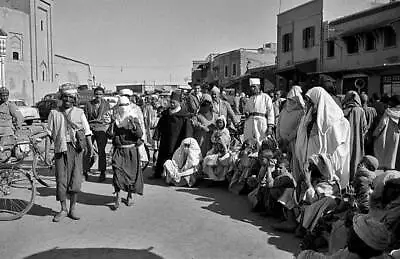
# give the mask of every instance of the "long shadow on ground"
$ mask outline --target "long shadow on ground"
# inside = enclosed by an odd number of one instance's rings
[[[233,219],[251,224],[258,227],[261,231],[265,232],[272,236],[268,239],[268,243],[275,246],[279,249],[293,253],[298,252],[298,246],[299,240],[296,239],[293,234],[284,233],[273,230],[270,223],[277,223],[277,219],[263,217],[255,213],[250,213],[250,206],[246,196],[239,196],[229,192],[226,188],[221,186],[211,187],[204,187],[211,185],[207,183],[203,183],[197,188],[175,188],[179,192],[183,192],[192,194],[198,196],[195,200],[212,203],[208,205],[201,208],[203,208],[221,215],[228,216]]]
[[[54,258],[61,259],[78,258],[82,259],[85,258],[108,259],[123,259],[127,258],[148,259],[162,259],[162,257],[152,252],[153,247],[149,247],[151,248],[138,250],[136,249],[130,249],[108,248],[82,248],[60,249],[56,248],[46,251],[35,254],[25,257],[25,259],[50,259]]]
[[[80,192],[78,196],[78,203],[89,205],[100,206],[107,206],[114,201],[114,197],[112,196],[108,196],[90,193],[82,192]],[[55,188],[43,187],[38,187],[37,190],[40,195],[41,196],[46,197],[50,196],[55,197],[56,193],[56,189]]]

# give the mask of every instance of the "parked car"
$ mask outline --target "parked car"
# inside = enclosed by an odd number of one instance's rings
[[[28,106],[25,102],[24,100],[16,99],[14,100],[10,100],[10,102],[14,103],[22,114],[24,118],[25,123],[28,125],[32,125],[33,121],[35,120],[39,120],[40,118],[39,112],[37,108]]]
[[[48,94],[42,98],[42,100],[37,103],[36,106],[39,112],[40,119],[43,121],[47,120],[51,110],[57,108],[57,107],[59,104],[59,100],[57,94]]]

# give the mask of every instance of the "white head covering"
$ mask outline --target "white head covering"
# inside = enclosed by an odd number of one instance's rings
[[[133,118],[133,112],[131,104],[129,98],[125,96],[120,96],[117,104],[118,108],[117,114],[116,115],[116,119],[115,121],[117,126],[119,127],[123,127],[128,125],[128,122],[130,117]]]
[[[133,96],[134,93],[133,92],[131,89],[122,89],[119,91],[119,95],[132,96]]]
[[[181,168],[185,166],[187,168],[197,167],[200,163],[201,158],[202,160],[201,150],[197,142],[194,138],[185,138],[181,143],[180,147],[175,151],[172,160],[174,160],[178,165]],[[187,154],[184,153],[184,149],[185,145],[189,145],[189,153]],[[185,155],[187,155],[187,157],[185,160]]]
[[[300,86],[294,85],[291,89],[287,95],[287,99],[292,99],[299,103],[301,106],[301,107],[305,108],[305,103],[303,98],[302,93],[303,92]]]
[[[314,87],[305,94],[310,98],[314,105],[317,111],[317,124],[318,128],[321,133],[325,134],[328,129],[334,124],[343,118],[344,118],[344,114],[341,108],[337,104],[326,90],[321,87]]]
[[[250,78],[249,80],[249,84],[250,86],[255,85],[260,86],[261,82],[260,84],[260,79],[258,78]]]
[[[212,93],[220,94],[220,89],[218,87],[214,86],[211,90]]]
[[[64,83],[59,87],[59,91],[61,94],[62,95],[67,95],[76,96],[78,93],[77,86],[75,84],[69,83]]]

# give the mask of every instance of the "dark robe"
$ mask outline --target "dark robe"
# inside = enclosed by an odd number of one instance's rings
[[[143,193],[144,184],[142,170],[139,159],[139,155],[137,146],[141,143],[141,138],[143,134],[138,119],[134,118],[135,129],[129,129],[125,127],[118,128],[115,123],[110,128],[107,133],[113,142],[114,149],[112,158],[113,178],[113,185],[116,192],[123,191],[142,195]],[[131,147],[127,147],[126,145],[131,145]]]
[[[351,133],[350,138],[350,183],[353,181],[355,173],[356,173],[358,165],[362,158],[365,154],[364,145],[364,137],[367,131],[367,123],[365,114],[364,110],[361,106],[357,105],[347,105],[344,111],[345,118],[349,120]]]
[[[379,121],[377,118],[378,115],[376,109],[365,105],[363,108],[365,112],[367,124],[368,131],[365,137],[365,151],[366,155],[374,155],[373,146],[373,133]]]
[[[193,136],[193,130],[190,118],[190,112],[189,114],[183,106],[180,111],[176,113],[171,114],[169,109],[165,110],[162,114],[155,131],[155,138],[160,140],[159,152],[155,170],[155,177],[161,177],[163,170],[163,166],[166,160],[171,159],[175,150],[177,150],[181,143],[183,139]]]

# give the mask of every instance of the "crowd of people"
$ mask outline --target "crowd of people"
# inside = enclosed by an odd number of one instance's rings
[[[143,195],[144,183],[142,165],[153,160],[153,179],[163,178],[168,185],[193,187],[201,180],[226,182],[229,190],[237,195],[247,195],[254,212],[264,216],[278,218],[282,221],[271,226],[277,230],[291,232],[301,238],[301,252],[296,258],[374,258],[394,256],[400,247],[400,171],[400,156],[397,156],[400,134],[400,95],[379,99],[376,94],[370,99],[367,94],[350,91],[342,99],[334,94],[335,80],[326,76],[322,76],[311,85],[299,85],[294,82],[286,96],[279,90],[273,94],[262,93],[259,79],[253,78],[249,80],[249,96],[237,94],[230,104],[216,85],[204,87],[194,85],[191,93],[185,96],[179,91],[173,91],[167,104],[154,95],[143,102],[127,88],[118,93],[119,101],[113,109],[103,100],[104,88],[94,89],[95,98],[82,109],[76,107],[77,91],[73,84],[65,84],[60,87],[62,105],[49,114],[48,129],[55,146],[55,163],[57,187],[56,197],[62,208],[52,221],[58,222],[67,216],[77,220],[81,217],[77,212],[76,203],[83,179],[93,165],[94,142],[97,146],[98,158],[99,182],[106,179],[106,155],[105,148],[108,140],[112,141],[113,150],[112,155],[113,185],[115,193],[114,209],[118,209],[121,202],[120,191],[126,192],[125,205],[132,206],[134,202],[134,194]],[[0,98],[0,111],[4,111],[4,98]],[[153,157],[147,152],[145,146],[153,150]],[[317,251],[325,248],[330,256]],[[67,210],[67,198],[71,200]]]

